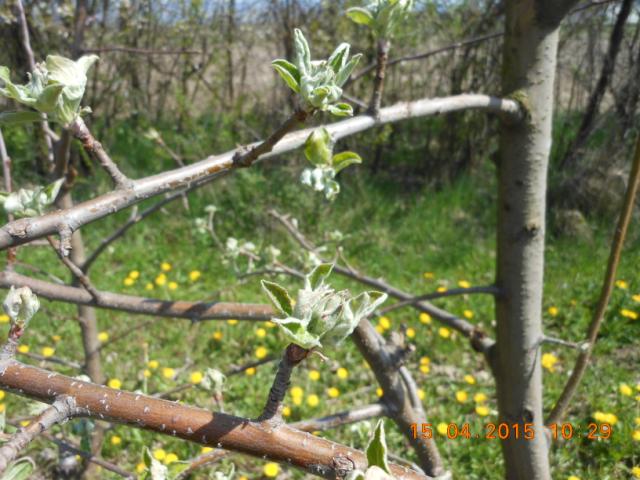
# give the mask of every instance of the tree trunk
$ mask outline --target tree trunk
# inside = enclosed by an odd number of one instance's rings
[[[516,123],[504,122],[501,128],[498,168],[497,286],[503,293],[496,297],[497,339],[496,349],[492,354],[492,365],[496,379],[500,421],[509,424],[509,436],[502,443],[507,478],[517,480],[549,480],[550,476],[547,441],[543,422],[542,397],[542,376],[539,347],[542,336],[541,311],[542,307],[547,170],[551,139],[554,81],[556,66],[559,18],[549,18],[554,4],[545,9],[541,0],[511,0],[506,3],[506,33],[503,48],[502,88],[505,95],[510,95],[519,100],[528,113],[524,121]],[[530,439],[523,438],[525,424],[530,424],[535,436]],[[514,424],[518,426],[519,439]]]

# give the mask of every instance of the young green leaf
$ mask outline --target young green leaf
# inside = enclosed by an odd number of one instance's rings
[[[350,104],[343,103],[339,103],[328,107],[328,111],[332,114],[339,117],[345,117],[353,115],[353,110]]]
[[[309,349],[322,347],[320,340],[320,336],[313,333],[308,330],[308,323],[300,319],[290,317],[285,319],[273,319],[273,322],[279,326],[289,341],[296,344],[305,349]]]
[[[344,67],[349,54],[350,46],[348,43],[341,43],[334,51],[329,58],[328,62],[331,67],[336,74]]]
[[[18,460],[10,465],[4,472],[0,478],[0,480],[26,480],[31,477],[31,475],[34,469],[34,465],[31,459],[25,457]]]
[[[272,65],[274,68],[287,84],[294,92],[299,93],[300,91],[300,74],[296,66],[287,61],[283,59],[277,59],[272,62]]]
[[[303,34],[297,27],[294,31],[294,38],[296,58],[296,65],[298,69],[302,75],[308,75],[311,71],[311,56],[309,46]]]
[[[372,438],[367,448],[366,453],[369,467],[376,466],[382,469],[386,473],[390,474],[390,469],[387,460],[387,448],[384,429],[384,422],[381,418],[377,424]]]
[[[282,314],[289,316],[293,314],[293,302],[285,288],[273,282],[262,280],[261,284],[275,308]]]
[[[306,284],[312,289],[316,289],[320,287],[329,276],[332,272],[334,265],[330,263],[324,263],[315,267],[306,277]]]
[[[357,24],[359,24],[367,26],[371,26],[374,20],[373,15],[367,9],[358,7],[353,7],[346,10],[346,15],[353,21]]]
[[[357,153],[349,151],[344,151],[333,156],[332,163],[334,170],[338,173],[342,170],[350,165],[355,164],[362,164],[362,159]]]
[[[351,74],[359,62],[363,54],[356,54],[348,61],[336,75],[336,79],[335,81],[338,86],[341,87],[345,84]]]
[[[331,165],[333,141],[329,131],[323,127],[318,129],[313,130],[305,142],[305,147],[304,152],[306,157],[309,162],[317,166],[323,165],[327,166]]]

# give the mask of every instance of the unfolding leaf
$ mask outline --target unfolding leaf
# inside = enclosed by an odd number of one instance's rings
[[[353,21],[358,24],[369,26],[373,23],[374,19],[373,16],[367,9],[358,7],[353,7],[346,10],[346,15]]]
[[[333,156],[332,161],[334,170],[338,173],[349,165],[362,163],[362,159],[357,153],[349,151],[344,151]]]
[[[273,322],[277,324],[288,340],[306,349],[310,349],[323,346],[321,345],[319,336],[313,334],[307,329],[307,325],[303,320],[291,317],[284,319],[273,319]]]
[[[372,438],[367,448],[366,453],[369,467],[376,466],[382,469],[385,473],[390,473],[390,469],[387,460],[387,448],[384,429],[384,420],[380,419],[377,424]]]
[[[34,465],[32,461],[28,458],[22,458],[9,465],[0,478],[0,480],[25,480],[31,477],[34,469]]]
[[[299,93],[300,91],[300,73],[295,65],[292,64],[286,60],[282,59],[277,59],[272,62],[272,65],[274,68],[287,84],[294,92]]]
[[[322,263],[314,268],[310,273],[306,275],[306,283],[310,289],[316,289],[322,285],[326,279],[330,276],[334,266],[332,263]]]
[[[305,75],[311,72],[311,56],[309,46],[303,34],[297,27],[294,31],[294,39],[296,58],[296,65],[301,75]]]
[[[312,131],[305,143],[304,153],[308,161],[317,166],[324,165],[331,166],[332,152],[333,143],[331,135],[326,128],[322,127]]]
[[[350,104],[343,103],[337,103],[339,104],[329,106],[328,111],[332,114],[339,117],[347,117],[353,115],[353,110]]]
[[[353,71],[359,62],[363,54],[355,54],[349,61],[341,70],[337,73],[335,82],[338,86],[342,87],[346,82]]]
[[[334,51],[329,57],[328,62],[331,67],[336,74],[344,67],[349,54],[350,46],[348,43],[341,43]]]
[[[293,314],[293,302],[286,289],[276,283],[264,280],[261,281],[262,286],[275,308],[282,314],[289,316]]]

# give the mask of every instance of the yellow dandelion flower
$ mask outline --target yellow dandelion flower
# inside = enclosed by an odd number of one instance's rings
[[[154,287],[153,283],[148,282],[145,287],[145,289],[149,291],[154,289]]]
[[[199,371],[195,371],[190,374],[190,382],[195,385],[197,385],[201,383],[204,377],[204,375]]]
[[[103,331],[98,334],[98,340],[103,343],[109,340],[109,336],[108,332],[104,331]]]
[[[6,408],[6,405],[4,403],[0,403],[0,413],[5,412]]]
[[[385,330],[381,325],[377,325],[376,324],[375,329],[379,334],[384,334]]]
[[[391,328],[391,322],[389,318],[385,316],[383,316],[378,319],[378,325],[382,327],[385,330],[387,330]]]
[[[340,393],[339,389],[335,387],[331,387],[327,389],[327,393],[330,398],[335,398],[339,397]]]
[[[406,336],[411,339],[415,337],[416,336],[416,332],[414,328],[409,327],[409,328],[406,329]]]
[[[634,311],[627,309],[622,309],[621,311],[620,309],[620,314],[624,317],[634,320],[638,319],[638,313]]]
[[[151,375],[151,371],[147,369],[146,368],[143,372],[144,379],[145,378],[149,378]]]
[[[348,378],[349,376],[349,372],[346,368],[342,367],[341,367],[337,369],[336,374],[338,377],[338,378],[343,380]]]
[[[173,281],[172,281],[168,283],[168,288],[171,290],[175,290],[179,287],[178,286],[177,282]]]
[[[468,394],[466,391],[460,390],[458,391],[457,391],[455,395],[456,399],[459,403],[465,403],[468,399]]]
[[[630,396],[633,394],[633,390],[628,384],[624,383],[621,383],[619,387],[619,391],[622,395],[626,396]]]
[[[640,426],[640,417],[636,417],[634,420],[635,424],[638,426]],[[1,398],[0,396],[0,400],[1,400],[5,397],[3,395]]]
[[[165,450],[161,449],[157,449],[152,452],[153,457],[157,460],[159,461],[163,461],[166,456],[166,454]]]
[[[155,279],[155,284],[159,286],[163,286],[166,284],[167,280],[167,278],[165,274],[161,273]]]
[[[303,398],[304,397],[293,397],[292,399],[292,403],[296,406],[300,406],[302,404]]]
[[[576,475],[572,475],[568,477],[567,480],[581,480],[580,477],[574,476]]]
[[[118,435],[113,435],[110,439],[110,443],[115,446],[120,445],[122,441],[121,437],[117,436]]]
[[[312,394],[308,396],[306,400],[307,404],[311,407],[316,407],[320,402],[319,398],[316,394]]]
[[[426,396],[426,394],[424,390],[422,389],[417,389],[417,393],[420,400],[424,400]]]
[[[24,427],[28,426],[31,423],[30,420],[22,420],[21,422],[20,420],[20,425]]]
[[[41,355],[46,358],[52,357],[55,353],[55,349],[52,347],[50,347],[46,346],[48,347],[43,347],[41,350]]]
[[[8,315],[4,314],[0,314],[0,323],[2,324],[9,323],[10,318],[9,317]]]
[[[134,271],[129,272],[128,276],[134,280],[136,280],[139,278],[140,274],[140,272],[136,270],[132,270]]]
[[[108,386],[109,387],[113,389],[120,389],[122,385],[122,383],[119,379],[115,378],[113,378],[109,380],[107,384]]]
[[[132,286],[135,282],[135,280],[129,277],[127,277],[123,280],[123,284],[126,286]]]
[[[447,290],[448,289],[444,286],[439,286],[436,290],[436,292],[441,293],[445,293]]]
[[[136,473],[140,474],[144,472],[146,469],[147,468],[144,462],[140,462],[135,466]]]
[[[160,267],[163,272],[167,272],[171,270],[172,269],[172,265],[170,263],[166,262],[162,262]]]
[[[279,472],[279,466],[278,464],[273,462],[268,462],[270,463],[265,464],[263,468],[263,473],[266,477],[273,478],[277,477],[277,476]]]
[[[634,441],[639,442],[640,442],[640,430],[634,430],[632,433],[632,437]]]
[[[471,385],[473,385],[476,383],[476,379],[472,376],[474,375],[466,374],[463,378],[465,382]]]
[[[486,401],[487,399],[487,398],[486,394],[479,392],[481,393],[476,393],[473,397],[474,402],[477,403],[482,403]]]
[[[448,430],[448,424],[443,422],[440,423],[436,426],[438,433],[442,435],[446,435]]]
[[[608,423],[613,426],[614,425],[618,422],[618,418],[615,414],[611,413],[606,413],[605,416],[604,422],[607,423]]]
[[[213,449],[212,447],[203,446],[201,449],[201,454],[205,454],[210,452],[214,450]]]
[[[266,357],[268,353],[268,349],[265,347],[261,346],[255,349],[255,355],[257,359],[262,359]]]
[[[162,376],[166,379],[170,379],[174,378],[175,374],[176,373],[174,368],[166,367],[162,369]]]
[[[463,316],[468,319],[472,319],[474,316],[474,314],[472,310],[469,310],[467,309],[463,311]]]
[[[277,326],[274,322],[270,321],[265,321],[264,324],[265,327],[270,328],[275,328]]]
[[[438,331],[440,337],[445,338],[445,339],[450,337],[451,335],[451,333],[449,329],[445,327],[440,327]]]
[[[555,365],[558,363],[559,359],[552,353],[546,353],[542,355],[541,361],[542,367],[546,369],[550,372],[554,372],[555,370]]]
[[[147,366],[151,369],[157,369],[159,366],[159,362],[156,360],[150,360],[147,364]]]
[[[428,325],[432,323],[432,319],[430,315],[428,313],[424,312],[423,312],[419,314],[419,319],[422,324],[424,324]]]
[[[419,361],[421,365],[429,365],[430,363],[430,358],[427,356],[422,356]]]
[[[624,290],[628,289],[628,283],[624,280],[617,280],[615,283],[615,285],[619,288]]]
[[[215,331],[212,335],[212,337],[213,339],[218,341],[222,340],[223,336],[223,333],[220,331]]]
[[[250,376],[251,376],[255,375],[256,371],[256,368],[254,367],[250,367],[245,370],[245,375]]]
[[[267,333],[265,329],[263,328],[257,328],[255,332],[257,337],[259,338],[263,338],[265,337]]]
[[[636,479],[640,479],[640,466],[634,466],[631,471],[633,475]]]
[[[288,406],[284,406],[282,410],[282,415],[285,417],[289,417],[291,414],[291,408]]]
[[[427,374],[430,373],[430,365],[428,364],[424,364],[426,365],[420,365],[419,369],[423,374]]]
[[[636,302],[640,303],[640,294],[636,294],[632,296],[632,300]],[[1,322],[4,323],[6,322]]]
[[[52,337],[51,337],[53,342],[57,343],[61,341],[61,336],[59,335],[52,335]]]
[[[320,372],[316,370],[310,370],[308,374],[308,378],[313,381],[318,381],[320,378]]]
[[[424,272],[423,274],[423,278],[426,280],[432,280],[436,277],[435,276],[433,272]]]
[[[6,394],[5,393],[3,390],[0,390],[0,401],[4,400]]]
[[[489,415],[490,411],[488,407],[484,405],[478,405],[475,407],[475,411],[478,415],[483,417]]]
[[[295,386],[290,389],[290,393],[293,398],[297,397],[301,397],[304,395],[304,391],[301,387],[297,386]]]
[[[17,352],[24,354],[28,353],[30,349],[28,345],[19,345],[17,350],[19,351]]]
[[[376,390],[376,394],[378,397],[382,397],[384,394],[384,392],[382,388],[380,387],[379,386]]]
[[[600,411],[595,411],[592,416],[595,420],[599,422],[604,422],[606,417],[606,415],[605,413]]]
[[[169,465],[178,461],[179,459],[179,457],[174,453],[167,453],[165,457],[163,462],[165,465]]]
[[[238,320],[236,319],[229,319],[228,321],[227,319],[227,324],[232,325],[236,325],[238,322]]]
[[[194,270],[189,273],[189,279],[193,282],[197,281],[201,276],[201,272],[197,270]]]
[[[551,306],[548,308],[548,312],[550,316],[554,317],[558,315],[559,311],[559,309],[555,306]]]
[[[465,280],[461,280],[458,282],[458,286],[461,288],[466,289],[471,287],[471,283]]]

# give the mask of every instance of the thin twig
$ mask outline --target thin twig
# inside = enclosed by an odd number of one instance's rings
[[[60,248],[60,243],[55,240],[52,236],[48,236],[47,239],[61,261],[69,270],[72,274],[80,283],[84,288],[93,298],[96,302],[100,303],[100,294],[91,282],[87,275],[69,258],[64,255]]]
[[[632,214],[636,196],[640,182],[640,137],[638,137],[624,200],[612,242],[611,248],[600,296],[587,332],[585,348],[580,351],[570,377],[567,382],[560,396],[548,417],[546,424],[558,423],[563,417],[584,375],[597,340],[599,331],[613,290],[616,274],[628,228],[632,218]]]
[[[408,300],[400,301],[386,307],[379,309],[379,314],[382,315],[406,306],[410,306],[425,300],[430,300],[447,297],[470,294],[483,294],[498,295],[499,291],[498,287],[491,285],[487,286],[481,286],[453,289],[447,289],[449,290],[439,292],[437,291],[414,297]]]
[[[85,53],[99,53],[118,52],[148,55],[194,55],[203,53],[197,50],[159,50],[138,48],[119,46],[104,46],[106,47],[86,48],[82,48],[81,51]]]

